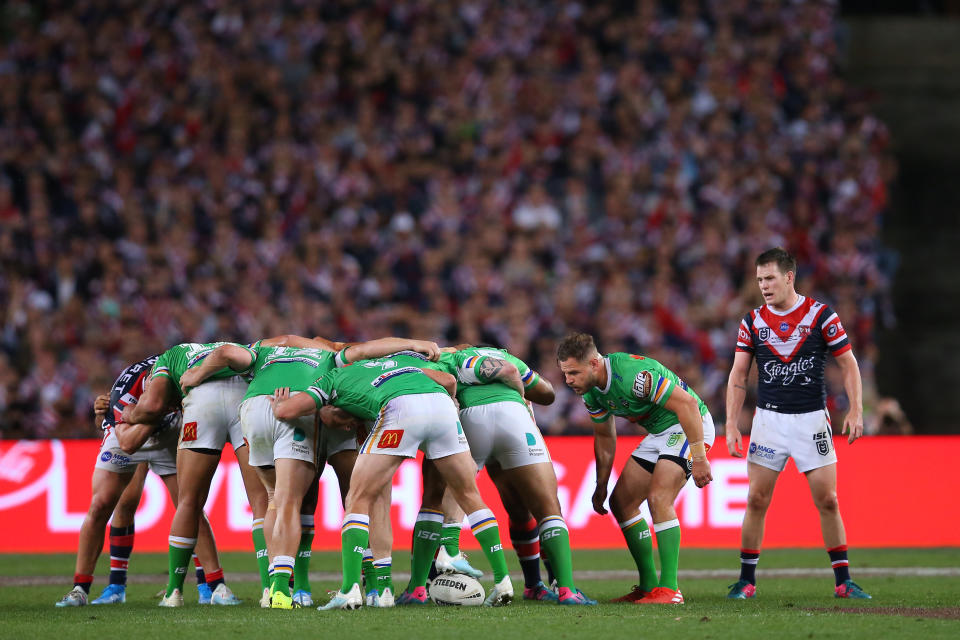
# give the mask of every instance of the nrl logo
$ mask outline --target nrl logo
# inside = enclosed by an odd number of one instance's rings
[[[759,329],[758,334],[760,340],[765,342],[769,339],[770,335],[770,328],[764,327]]]

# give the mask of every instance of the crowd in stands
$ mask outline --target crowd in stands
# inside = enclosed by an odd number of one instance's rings
[[[892,319],[889,297],[892,262],[878,242],[894,168],[886,129],[841,75],[835,1],[683,0],[667,2],[377,0],[344,2],[187,0],[63,0],[48,3],[6,2],[0,12],[0,437],[93,437],[92,403],[126,364],[179,342],[244,341],[285,333],[349,340],[395,335],[501,345],[542,372],[558,390],[557,403],[536,412],[545,434],[590,433],[582,403],[565,386],[554,361],[556,340],[573,329],[595,333],[601,350],[642,352],[670,366],[701,394],[719,423],[739,318],[759,304],[752,259],[765,248],[784,245],[800,260],[798,290],[830,303],[845,321],[864,375],[868,411],[874,399],[875,327]],[[839,376],[830,370],[830,408],[846,409]]]

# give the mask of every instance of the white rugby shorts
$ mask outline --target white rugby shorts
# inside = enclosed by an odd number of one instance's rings
[[[550,462],[550,456],[540,431],[532,419],[526,406],[520,403],[511,401],[504,401],[464,408],[460,412],[460,419],[473,457],[479,470],[489,461],[496,461],[504,470],[544,462]]]
[[[139,450],[132,454],[125,453],[120,447],[114,428],[110,428],[106,431],[99,451],[95,468],[101,469],[118,474],[131,474],[135,472],[137,465],[143,462],[148,463],[150,470],[160,476],[174,475],[177,471],[176,462],[177,443],[179,431],[174,426],[166,429],[157,436],[152,436]]]
[[[415,457],[418,449],[424,451],[426,459],[441,458],[470,449],[460,423],[457,410],[451,398],[446,393],[427,393],[398,396],[389,401],[382,409],[374,425],[360,450],[360,454],[373,453],[406,457]]]
[[[249,465],[258,467],[273,466],[277,459],[292,459],[306,461],[316,466],[318,461],[317,447],[319,435],[314,414],[300,417],[290,421],[282,421],[275,418],[269,395],[260,395],[245,400],[240,406],[240,419],[243,435],[249,448]]]
[[[691,473],[692,465],[692,456],[687,438],[680,424],[676,424],[662,432],[655,434],[648,434],[632,453],[632,457],[654,464],[663,456],[668,456],[687,460],[687,473]],[[711,448],[715,438],[715,426],[711,415],[708,410],[702,417],[704,442],[706,449]]]
[[[180,435],[179,449],[208,449],[221,451],[226,443],[230,442],[234,449],[244,446],[243,436],[239,417],[239,408],[247,389],[248,381],[238,376],[228,378],[209,380],[190,390],[183,400],[183,424]]]
[[[837,458],[832,439],[832,430],[829,414],[825,409],[807,413],[797,414],[781,413],[758,408],[754,416],[747,456],[748,461],[779,472],[783,470],[789,457],[793,458],[798,470],[802,473],[837,462]]]

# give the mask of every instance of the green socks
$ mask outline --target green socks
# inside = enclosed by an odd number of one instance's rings
[[[302,591],[311,592],[311,587],[309,577],[309,570],[312,551],[312,546],[315,532],[313,515],[301,515],[301,537],[294,565],[294,591]]]
[[[493,571],[495,583],[499,583],[508,573],[507,567],[502,547],[497,520],[489,509],[482,509],[472,513],[467,516],[473,533],[480,545]]]
[[[168,557],[168,567],[169,579],[166,593],[168,597],[176,588],[182,592],[188,566],[191,560],[197,538],[186,538],[170,535],[168,539],[169,546]]]
[[[256,556],[261,583],[261,589],[270,587],[269,569],[270,561],[267,549],[264,532],[264,518],[255,518],[252,524],[252,537],[256,553]]]
[[[678,591],[678,581],[677,577],[681,536],[680,524],[678,518],[660,523],[654,523],[654,530],[656,534],[661,568],[661,573],[658,586]]]
[[[369,516],[365,514],[349,513],[344,516],[341,530],[343,581],[341,589],[341,593],[347,594],[352,588],[354,584],[360,584],[361,580],[363,554],[369,543]]]
[[[539,526],[540,543],[543,549],[551,559],[552,567],[556,577],[558,587],[565,587],[571,590],[575,589],[572,573],[572,559],[568,529],[562,516],[557,515],[544,517]]]
[[[652,538],[646,522],[640,514],[619,524],[629,550],[638,569],[639,577],[639,586],[645,591],[649,591],[658,586],[658,578],[654,562]]]
[[[431,566],[438,548],[443,517],[442,512],[430,509],[421,509],[418,514],[413,532],[411,576],[407,591],[411,591],[417,587],[425,586]]]
[[[289,585],[289,581],[294,569],[294,557],[277,555],[270,564],[270,571],[271,579],[270,592],[271,594],[279,592],[286,596],[290,596]]]

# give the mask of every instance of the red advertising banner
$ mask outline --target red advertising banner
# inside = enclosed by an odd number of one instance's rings
[[[890,437],[866,437],[852,445],[837,437],[840,503],[850,544],[861,547],[912,546],[960,546],[960,510],[943,508],[944,481],[940,475],[922,468],[932,453],[960,449],[960,436]],[[0,548],[0,552],[74,552],[79,530],[90,501],[90,481],[99,446],[98,440],[54,441],[0,441]],[[710,452],[714,482],[701,491],[688,482],[677,503],[685,547],[712,547],[737,548],[747,492],[746,461],[729,457],[721,440]],[[595,484],[592,438],[586,437],[547,438],[559,481],[559,497],[575,548],[619,547],[624,543],[612,515],[601,516],[592,511],[591,498]],[[819,520],[804,478],[790,462],[780,478],[766,524],[764,547],[821,547]],[[221,550],[249,550],[251,517],[235,456],[228,449],[213,480],[206,509]],[[165,551],[173,509],[161,479],[149,474],[136,522],[138,551]],[[407,548],[420,503],[421,487],[419,463],[412,460],[404,462],[393,481],[393,524],[397,548]],[[342,512],[336,478],[328,468],[321,480],[320,501],[316,513],[315,549],[339,549]],[[924,520],[924,527],[901,527],[894,515],[909,504],[912,511],[938,514]],[[485,500],[506,523],[496,492],[484,473],[478,481]],[[640,438],[619,438],[615,471],[621,468]],[[468,549],[476,542],[467,534],[462,539]]]

